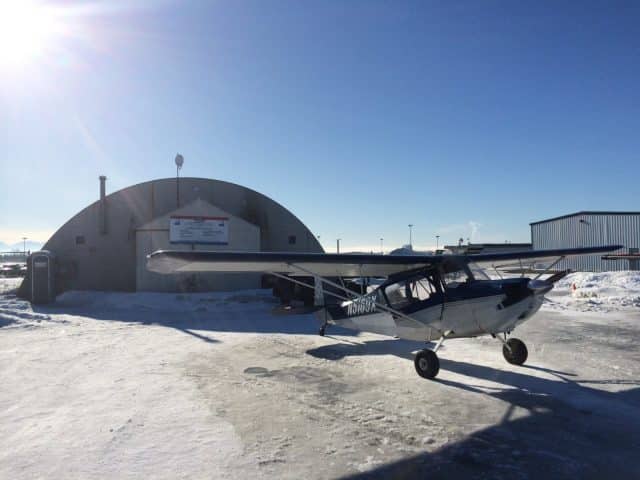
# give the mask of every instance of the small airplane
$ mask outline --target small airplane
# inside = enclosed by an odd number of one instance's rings
[[[155,251],[147,257],[147,270],[159,273],[230,272],[262,272],[312,290],[316,316],[321,320],[320,335],[324,335],[327,325],[338,325],[348,329],[371,332],[409,340],[428,342],[437,341],[433,349],[423,349],[415,355],[414,367],[420,376],[429,379],[435,378],[439,370],[439,361],[436,353],[445,340],[489,335],[501,341],[504,358],[511,364],[522,365],[527,360],[528,352],[525,343],[514,337],[508,338],[517,326],[533,316],[542,305],[545,294],[551,290],[556,282],[568,274],[569,270],[551,271],[562,260],[570,256],[610,252],[623,247],[618,245],[593,247],[465,255],[389,255],[253,252],[177,251]],[[523,272],[520,278],[501,278],[500,271]],[[491,280],[485,271],[492,267],[500,278]],[[525,271],[538,273],[534,278],[524,277]],[[357,279],[358,289],[348,279]],[[552,262],[545,268],[539,267],[546,262]]]

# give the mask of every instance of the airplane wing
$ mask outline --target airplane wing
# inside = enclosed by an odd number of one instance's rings
[[[405,256],[358,254],[295,253],[289,252],[226,252],[204,251],[157,251],[147,256],[147,270],[158,273],[222,272],[271,272],[295,276],[352,277],[386,277],[403,272],[442,264],[445,270],[456,270],[455,265],[472,261],[482,266],[517,265],[532,260],[542,262],[555,260],[560,257],[607,252],[623,248],[618,245],[610,246],[547,250],[532,250],[517,252],[466,255],[409,255]]]
[[[561,257],[568,257],[589,254],[595,254],[609,252],[623,248],[623,245],[607,245],[609,246],[587,247],[559,249],[528,250],[513,252],[493,253],[468,255],[467,258],[471,261],[483,267],[491,266],[499,269],[503,268],[514,267],[536,263],[546,263],[554,261]]]
[[[359,254],[294,253],[288,252],[224,252],[202,251],[161,251],[154,252],[147,256],[147,269],[157,273],[200,272],[272,272],[294,276],[311,276],[310,272],[316,275],[327,277],[385,277],[393,274],[433,265],[442,262],[444,258],[453,256],[431,255],[393,256],[385,255]]]

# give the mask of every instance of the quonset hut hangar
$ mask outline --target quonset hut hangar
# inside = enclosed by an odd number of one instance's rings
[[[288,210],[268,197],[242,186],[218,180],[197,178],[172,178],[155,180],[138,184],[105,196],[106,177],[100,177],[100,196],[98,200],[81,211],[66,223],[48,240],[42,249],[50,252],[55,260],[55,292],[59,293],[66,290],[155,291],[203,291],[257,288],[261,287],[261,274],[234,274],[160,275],[145,270],[146,256],[158,249],[323,252],[321,245],[308,228]],[[29,298],[31,293],[31,282],[29,273],[19,290],[22,297]]]

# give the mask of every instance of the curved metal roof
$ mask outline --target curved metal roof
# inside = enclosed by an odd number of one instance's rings
[[[580,211],[578,212],[564,215],[543,220],[532,222],[529,224],[532,225],[539,224],[566,218],[583,215],[640,215],[640,212],[624,211]]]

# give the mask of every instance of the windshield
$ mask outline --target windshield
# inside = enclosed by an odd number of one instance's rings
[[[446,288],[456,288],[462,284],[473,279],[466,270],[459,270],[443,274],[442,277],[442,281]]]
[[[470,271],[471,271],[473,278],[477,280],[490,280],[490,278],[484,269],[478,265],[474,262],[469,262],[468,266]]]

